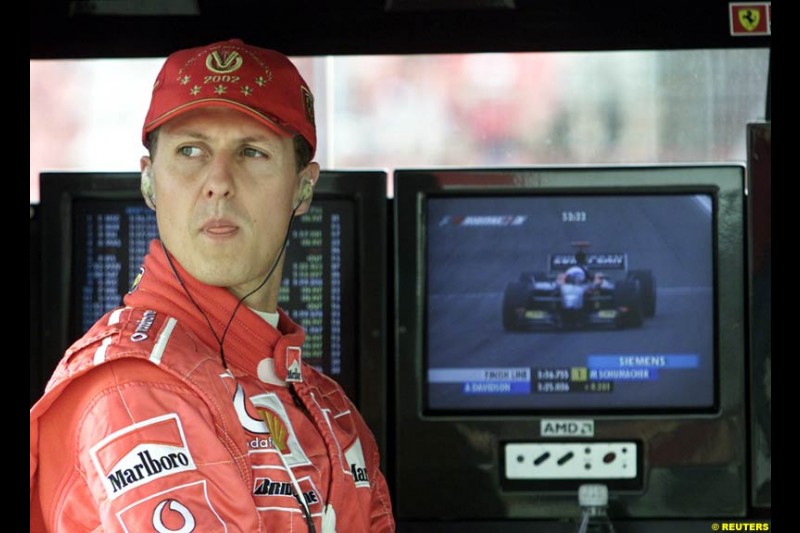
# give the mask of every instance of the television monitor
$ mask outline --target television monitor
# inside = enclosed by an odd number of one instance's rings
[[[398,520],[562,519],[577,516],[577,486],[591,481],[608,485],[611,516],[637,519],[742,516],[747,508],[747,478],[745,406],[745,165],[675,164],[472,169],[468,168],[399,169],[394,172],[396,359],[393,476]]]
[[[306,330],[303,359],[337,380],[360,409],[382,447],[385,441],[385,393],[387,340],[385,271],[387,262],[387,180],[385,171],[325,171],[320,175],[309,212],[295,219],[291,228],[278,304]],[[66,348],[107,311],[119,305],[133,283],[150,240],[158,235],[154,213],[143,203],[139,187],[141,174],[120,172],[47,172],[40,175],[43,244],[43,306],[48,310],[43,319],[43,364],[45,375],[49,377]]]

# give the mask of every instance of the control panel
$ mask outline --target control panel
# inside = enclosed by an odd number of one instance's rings
[[[504,485],[516,486],[520,488],[535,488],[538,482],[565,481],[566,485],[550,485],[557,488],[573,486],[578,483],[603,481],[611,487],[624,488],[634,488],[639,485],[641,474],[640,462],[641,450],[639,443],[632,441],[612,441],[558,442],[547,441],[545,442],[526,442],[504,443],[503,448],[504,470],[503,468]]]

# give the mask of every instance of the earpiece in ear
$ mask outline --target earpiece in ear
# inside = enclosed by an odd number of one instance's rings
[[[153,209],[155,210],[156,206],[155,199],[155,194],[153,188],[153,183],[152,168],[149,166],[142,171],[141,191],[145,198],[146,203]]]
[[[304,179],[303,186],[300,199],[300,203],[304,202],[310,199],[312,195],[313,191],[313,187],[311,181],[308,179]]]
[[[313,191],[313,186],[311,180],[307,179],[304,179],[294,210],[297,210],[300,206],[304,202],[311,199]]]

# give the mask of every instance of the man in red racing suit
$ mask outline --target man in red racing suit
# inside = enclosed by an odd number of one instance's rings
[[[196,523],[195,531],[305,531],[305,518],[295,498],[297,482],[314,520],[320,523],[326,505],[334,510],[339,531],[391,531],[393,526],[389,495],[379,467],[378,448],[364,421],[336,383],[307,365],[301,365],[302,380],[287,386],[285,380],[305,335],[283,312],[276,330],[249,309],[240,310],[226,337],[227,370],[222,366],[213,337],[169,270],[161,245],[154,241],[144,263],[144,273],[137,288],[124,298],[127,306],[109,313],[68,351],[49,384],[47,392],[31,411],[31,531],[94,531],[102,524],[103,531],[189,531],[183,524]],[[203,286],[183,271],[179,272],[215,326],[223,326],[237,301],[226,289]],[[43,459],[37,471],[35,451]]]
[[[160,240],[152,241],[136,286],[124,297],[124,305],[106,314],[66,352],[30,416],[30,531],[181,532],[392,532],[395,528],[388,489],[380,468],[379,450],[368,426],[338,384],[302,361],[303,330],[276,306],[278,277],[259,270],[260,286],[246,293],[233,283],[208,283],[209,275],[182,246],[196,237],[180,237],[159,218]],[[252,165],[269,169],[293,141],[263,128],[266,119],[244,116],[263,112],[246,99],[246,114],[237,109],[202,109],[216,104],[210,98],[193,113],[186,112],[180,98],[169,105],[187,116],[160,134],[158,150],[174,155],[178,162],[216,177],[197,185],[199,194],[185,193],[198,204],[232,205],[226,217],[203,222],[198,238],[215,250],[248,237],[246,187],[263,187],[249,176]],[[275,77],[269,81],[286,84],[286,73],[265,62],[282,60],[239,41],[229,41],[179,53],[181,81],[219,64],[244,78],[250,61]],[[309,189],[316,175],[304,182],[276,183],[268,196],[290,199],[298,186],[292,216],[311,201]],[[312,156],[316,137],[296,116],[284,120],[309,141]],[[142,187],[148,205],[155,206],[155,196],[150,189],[151,168],[144,166]],[[156,187],[160,217],[166,183]],[[235,260],[245,262],[249,248],[244,245]],[[204,266],[218,260],[213,254],[206,254]],[[185,198],[175,197],[166,204],[176,206]],[[281,107],[268,115],[280,119]],[[243,88],[235,98],[250,97]],[[222,262],[234,273],[238,265]]]

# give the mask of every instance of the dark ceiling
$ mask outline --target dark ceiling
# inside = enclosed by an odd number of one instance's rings
[[[730,33],[729,3],[716,0],[624,1],[558,0],[331,0],[327,2],[305,0],[282,2],[267,0],[34,0],[31,4],[31,59],[66,58],[162,57],[176,49],[234,37],[292,55],[394,54],[520,51],[666,49],[770,47],[770,36],[733,37]]]

